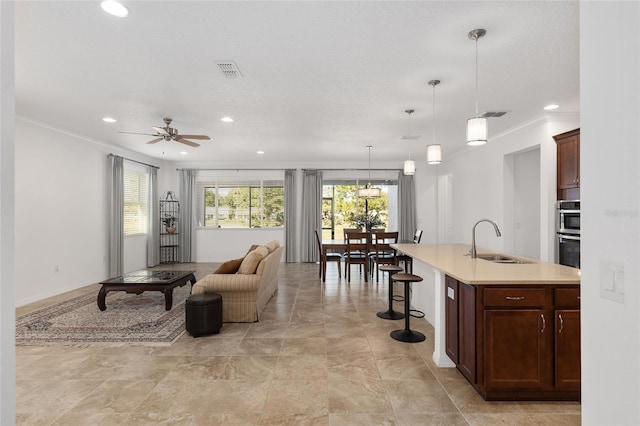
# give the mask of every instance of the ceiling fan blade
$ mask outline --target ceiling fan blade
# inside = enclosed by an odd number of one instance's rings
[[[170,136],[170,134],[164,128],[160,127],[153,127],[156,131],[158,134],[163,135]]]
[[[211,140],[212,138],[206,135],[179,135],[179,137],[191,139],[202,140]]]
[[[161,138],[157,138],[152,140],[146,143],[149,144],[153,144],[161,141],[165,138],[159,137]]]
[[[156,133],[157,134],[152,134],[146,133],[134,132],[120,131],[117,133],[132,134],[144,135],[153,136],[160,136]]]
[[[199,147],[200,145],[200,144],[181,138],[183,137],[179,137],[175,139],[178,142],[194,147]]]

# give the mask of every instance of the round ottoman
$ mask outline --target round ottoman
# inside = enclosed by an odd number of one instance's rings
[[[197,337],[208,334],[218,334],[222,326],[222,296],[217,293],[210,293],[208,294],[201,294],[189,296],[185,303],[186,321],[186,329],[193,337]]]

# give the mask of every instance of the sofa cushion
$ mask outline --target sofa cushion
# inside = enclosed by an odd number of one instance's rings
[[[279,246],[279,244],[278,240],[272,240],[264,245],[269,251],[269,253],[273,253]]]
[[[260,246],[246,255],[241,264],[238,270],[237,274],[255,274],[256,271],[259,264],[269,253],[268,249],[264,246]]]
[[[219,266],[213,273],[216,274],[235,274],[238,270],[244,259],[243,257],[238,259],[230,260],[226,261]]]

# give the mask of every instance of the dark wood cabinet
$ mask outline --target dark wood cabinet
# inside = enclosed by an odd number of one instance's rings
[[[580,129],[576,129],[565,133],[554,136],[557,147],[557,199],[561,200],[574,199],[580,199]]]
[[[447,291],[455,291],[453,299],[448,298],[446,306],[447,330],[446,341],[447,353],[456,364],[457,368],[475,388],[482,397],[488,400],[580,400],[580,330],[579,287],[574,285],[470,285],[446,276]]]

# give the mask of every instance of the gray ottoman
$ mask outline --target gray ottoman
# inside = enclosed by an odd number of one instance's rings
[[[185,303],[186,321],[186,329],[193,337],[197,337],[208,334],[218,334],[222,326],[222,296],[217,293],[190,295]]]

